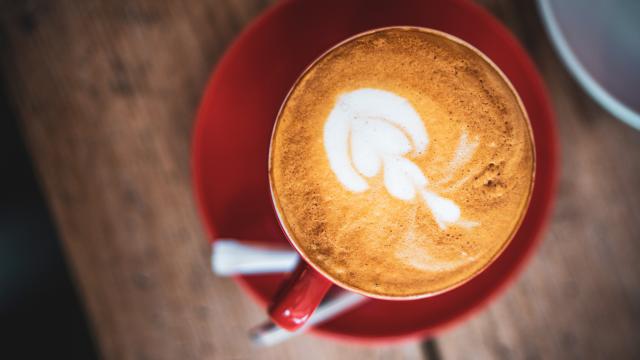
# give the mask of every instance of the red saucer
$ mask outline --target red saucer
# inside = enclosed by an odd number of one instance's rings
[[[487,12],[470,2],[410,0],[394,1],[350,0],[309,0],[304,1],[282,1],[270,8],[241,34],[219,63],[207,87],[198,113],[193,146],[193,179],[201,215],[212,239],[219,237],[261,240],[271,243],[288,244],[277,223],[270,201],[267,173],[267,158],[270,134],[277,112],[290,87],[307,65],[331,46],[357,33],[374,28],[396,25],[410,25],[434,28],[462,38],[488,55],[507,75],[519,93],[529,113],[536,141],[537,171],[533,196],[527,215],[518,233],[501,257],[484,272],[459,288],[431,298],[403,302],[374,300],[311,331],[343,340],[377,344],[428,336],[465,318],[485,305],[512,280],[535,250],[550,215],[556,186],[558,158],[557,136],[550,104],[541,79],[531,61],[512,35]],[[247,276],[235,278],[263,307],[272,296],[283,276]]]

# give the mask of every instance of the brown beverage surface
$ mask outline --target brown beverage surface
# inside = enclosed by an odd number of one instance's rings
[[[446,36],[413,28],[391,28],[362,35],[335,48],[314,64],[295,85],[280,114],[271,144],[270,177],[274,199],[286,231],[305,256],[323,272],[345,286],[383,297],[411,296],[437,292],[465,281],[488,265],[504,248],[518,227],[529,200],[534,168],[534,152],[527,118],[514,91],[495,68],[476,52]]]

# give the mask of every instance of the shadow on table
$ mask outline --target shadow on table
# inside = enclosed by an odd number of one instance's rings
[[[0,175],[0,262],[0,350],[0,358],[39,359],[45,358],[74,359],[93,359],[97,356],[78,297],[69,276],[55,231],[35,177],[18,128],[17,118],[10,108],[3,88],[0,92]]]

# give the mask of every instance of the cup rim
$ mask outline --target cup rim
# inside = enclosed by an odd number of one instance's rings
[[[287,240],[306,264],[319,273],[334,285],[370,298],[397,301],[417,300],[436,296],[453,290],[467,283],[482,273],[501,256],[512,241],[520,228],[527,213],[532,199],[536,174],[536,145],[532,127],[526,108],[514,86],[504,72],[484,53],[469,43],[451,34],[430,28],[417,26],[386,26],[364,31],[347,38],[334,45],[315,58],[300,74],[292,84],[281,104],[276,116],[270,137],[267,164],[270,198],[279,225]],[[390,30],[417,31],[435,35],[463,46],[471,50],[496,71],[511,91],[515,98],[526,122],[527,131],[530,139],[532,163],[530,187],[522,211],[508,239],[494,255],[490,260],[468,277],[439,290],[416,294],[402,295],[393,295],[377,294],[352,286],[337,279],[312,261],[294,239],[287,226],[275,194],[272,172],[273,145],[274,137],[280,121],[282,113],[293,91],[310,70],[329,54],[343,45],[362,37]]]

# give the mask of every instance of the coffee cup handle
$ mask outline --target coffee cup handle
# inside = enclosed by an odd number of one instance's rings
[[[319,305],[323,298],[333,284],[326,278],[310,266],[302,259],[289,279],[286,280],[280,288],[268,310],[270,318],[274,323],[283,328],[290,331],[295,331],[304,325]]]

